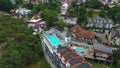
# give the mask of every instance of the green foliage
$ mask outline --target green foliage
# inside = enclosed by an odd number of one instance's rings
[[[15,45],[10,45],[7,50],[3,53],[1,57],[2,57],[0,60],[1,60],[0,63],[0,68],[24,68],[25,64],[27,64],[27,62],[31,62],[32,60],[33,53],[29,48],[24,45],[17,45],[13,44]]]
[[[101,38],[97,38],[97,40],[100,44],[102,41],[102,39]]]
[[[73,0],[71,4],[72,7],[76,7],[77,5],[77,0]]]
[[[107,12],[105,10],[101,10],[99,13],[99,16],[105,18],[106,18],[106,16]]]
[[[120,59],[118,60],[117,61],[117,68],[120,68]]]
[[[9,0],[0,0],[0,11],[7,11],[7,12],[12,8],[13,8],[12,2]]]
[[[58,29],[63,30],[66,25],[66,21],[65,23],[62,19],[59,19],[57,26],[58,26]]]
[[[48,27],[50,27],[56,24],[55,23],[57,20],[58,22],[58,13],[56,11],[47,9],[45,9],[41,11],[42,15],[42,16],[45,20]]]
[[[60,12],[61,6],[62,5],[60,1],[61,0],[49,0],[49,3],[44,3],[40,5],[42,6],[40,6],[42,10],[47,9],[49,9],[55,11]]]
[[[116,49],[118,50],[113,51],[113,55],[116,60],[120,59],[120,48]]]
[[[120,48],[118,48],[118,49],[113,51],[114,61],[114,62],[117,67],[118,68],[120,68]]]
[[[21,0],[15,0],[15,4],[18,4],[16,5],[21,4],[24,2]]]
[[[103,6],[103,4],[98,0],[86,0],[86,4],[85,2],[86,7],[90,8],[94,8],[97,9]]]
[[[120,22],[120,6],[118,6],[120,5],[116,6],[108,10],[107,16],[115,21]]]
[[[20,19],[3,18],[0,18],[1,23],[0,24],[0,45],[3,44],[4,44],[4,48],[5,48],[4,52],[1,53],[0,58],[0,68],[25,68],[26,65],[31,63],[32,62],[39,60],[42,57],[44,57],[42,49],[41,43],[38,37],[37,39],[37,36],[33,35],[32,34],[33,31],[27,27],[27,26],[24,22],[24,20]],[[47,61],[46,64],[48,64]],[[42,65],[41,68],[43,68]],[[49,65],[48,66],[49,68]]]
[[[79,9],[79,6],[77,6],[77,0],[73,0],[71,4],[68,9],[68,12],[67,13],[69,17],[74,17],[78,16],[79,11],[78,7]]]
[[[25,8],[29,9],[33,9],[33,4],[31,3],[23,3],[22,7]]]
[[[78,24],[83,25],[86,20],[86,16],[87,12],[86,8],[83,6],[82,5],[79,9],[79,12],[77,22]]]
[[[94,11],[93,9],[89,9],[87,13],[87,17],[93,17]]]
[[[68,12],[67,13],[69,17],[75,17],[76,15],[76,9],[75,8],[70,6],[68,9]]]

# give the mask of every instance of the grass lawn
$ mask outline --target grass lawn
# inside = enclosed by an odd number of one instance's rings
[[[102,63],[90,61],[87,62],[90,62],[93,66],[93,68],[117,68],[113,65],[109,65]]]
[[[25,67],[28,68],[51,68],[49,64],[44,57],[42,58],[40,58],[40,60],[31,64]]]

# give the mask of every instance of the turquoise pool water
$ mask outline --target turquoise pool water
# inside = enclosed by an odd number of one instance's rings
[[[74,48],[76,52],[78,52],[82,54],[84,54],[85,53],[83,48],[79,48],[75,46]]]
[[[55,46],[56,47],[58,47],[56,46],[60,44],[60,42],[56,36],[55,35],[51,35],[49,36],[48,37],[49,41],[50,39],[51,44]]]

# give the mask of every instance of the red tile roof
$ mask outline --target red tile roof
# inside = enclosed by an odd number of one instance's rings
[[[75,36],[86,38],[95,38],[95,33],[92,31],[82,29],[79,25],[77,25],[73,27],[72,30],[73,33],[77,35]]]
[[[13,13],[15,12],[15,9],[10,9],[10,12]]]

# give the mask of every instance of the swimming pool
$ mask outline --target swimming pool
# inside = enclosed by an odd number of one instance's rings
[[[48,38],[50,42],[53,46],[58,47],[56,46],[60,44],[60,43],[59,39],[54,35],[49,35]]]
[[[74,46],[73,49],[74,47],[75,51],[80,53],[83,54],[85,53],[83,48],[81,48]]]

